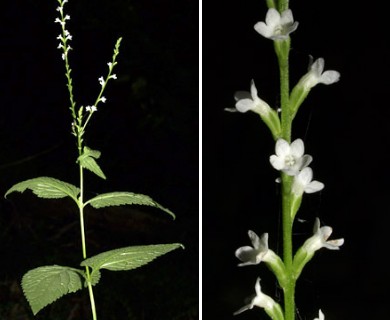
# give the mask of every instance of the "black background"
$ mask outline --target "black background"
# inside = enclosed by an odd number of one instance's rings
[[[178,242],[185,244],[186,250],[177,250],[142,268],[129,272],[103,272],[101,282],[95,290],[99,316],[103,319],[198,319],[198,222],[199,216],[198,193],[199,82],[198,75],[198,3],[193,1],[155,1],[121,0],[105,1],[71,1],[64,8],[71,17],[66,26],[74,38],[70,43],[73,49],[69,54],[74,84],[74,92],[78,105],[92,105],[100,89],[98,78],[106,75],[116,39],[123,36],[116,72],[118,80],[110,82],[104,95],[107,99],[94,116],[85,136],[86,145],[103,153],[98,162],[108,178],[104,181],[89,173],[85,173],[86,199],[107,191],[129,191],[146,194],[175,213],[177,217],[174,221],[165,213],[149,208],[127,206],[98,211],[86,210],[88,256],[107,250],[131,245]],[[14,183],[40,176],[51,176],[77,185],[78,178],[76,141],[70,133],[71,123],[62,52],[57,49],[60,26],[55,24],[57,1],[27,1],[3,1],[0,34],[1,113],[0,120],[0,193],[4,194]],[[81,259],[77,208],[67,200],[42,200],[26,192],[11,195],[0,203],[0,318],[6,320],[33,318],[19,286],[22,275],[30,269],[43,265],[59,264],[77,267]],[[83,291],[63,298],[40,312],[35,319],[85,319],[90,317],[87,293]]]
[[[314,218],[319,217],[322,223],[333,227],[332,239],[345,237],[345,242],[340,251],[320,250],[305,268],[297,285],[297,319],[315,319],[320,308],[324,311],[326,319],[377,319],[387,317],[387,292],[389,271],[384,260],[388,251],[388,151],[388,105],[389,41],[385,16],[379,6],[366,6],[364,2],[290,1],[290,7],[299,26],[292,36],[292,48],[290,58],[292,87],[307,70],[310,55],[325,58],[325,70],[338,70],[341,74],[340,81],[330,86],[318,85],[311,92],[299,111],[293,126],[293,139],[300,138],[304,140],[307,153],[313,156],[314,178],[325,183],[325,189],[318,193],[304,196],[302,207],[297,216],[302,222],[295,221],[294,239],[296,247],[311,235]],[[253,28],[255,23],[264,20],[267,9],[265,0],[234,1],[203,3],[203,233],[203,319],[233,319],[233,312],[245,305],[245,298],[253,294],[256,278],[260,275],[263,291],[273,297],[277,291],[274,277],[264,264],[239,268],[234,252],[238,247],[250,244],[247,232],[250,228],[259,234],[270,232],[270,249],[281,253],[279,193],[275,180],[278,174],[269,164],[269,156],[274,153],[274,143],[267,129],[255,113],[226,113],[223,109],[234,107],[234,91],[249,90],[250,80],[254,79],[261,98],[273,106],[278,106],[278,70],[272,42],[256,33]],[[234,317],[242,319],[268,319],[267,315],[257,308]]]

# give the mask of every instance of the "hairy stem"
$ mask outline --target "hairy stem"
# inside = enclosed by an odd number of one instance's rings
[[[291,213],[291,208],[292,204],[291,193],[292,177],[282,173],[281,177],[282,183],[282,216],[283,238],[283,258],[286,269],[286,274],[287,278],[285,286],[283,287],[284,293],[284,298],[285,320],[295,320],[295,288],[296,280],[293,274],[293,264],[292,226],[293,224]],[[290,40],[289,38],[282,41],[275,41],[275,50],[277,54],[279,64],[280,76],[281,113],[282,138],[288,142],[291,143],[292,120],[293,120],[290,108],[289,75],[289,62]],[[288,5],[287,0],[283,3]],[[284,2],[281,0],[280,4]]]

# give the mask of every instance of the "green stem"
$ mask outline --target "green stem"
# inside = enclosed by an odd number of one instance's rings
[[[283,254],[284,262],[286,270],[286,280],[284,288],[284,298],[285,316],[285,320],[295,320],[295,288],[296,280],[294,276],[293,269],[293,257],[292,234],[292,229],[291,204],[292,206],[290,193],[292,181],[292,177],[282,173],[282,210],[283,232]]]
[[[84,215],[84,201],[83,197],[84,193],[84,180],[83,167],[79,164],[80,188],[80,194],[78,204],[79,208],[80,222],[81,236],[82,248],[82,252],[83,260],[87,259],[86,240],[85,234]],[[91,280],[91,275],[90,270],[88,266],[86,266],[85,269],[88,289],[90,300],[92,315],[93,320],[97,320],[96,306],[95,303],[92,285]],[[83,154],[82,153],[82,139],[80,133],[78,135],[78,147],[79,155]]]
[[[293,220],[291,214],[292,202],[291,189],[293,178],[283,173],[282,174],[282,216],[283,238],[283,258],[286,270],[286,280],[284,288],[284,302],[285,320],[295,320],[295,289],[296,279],[294,278],[293,267],[293,257],[292,230]],[[289,62],[290,40],[289,38],[285,40],[274,42],[276,54],[278,58],[280,74],[281,113],[281,128],[282,132],[281,137],[288,142],[291,143],[292,119],[293,121],[290,105],[289,72]],[[284,5],[288,7],[288,1],[279,1],[279,10]]]

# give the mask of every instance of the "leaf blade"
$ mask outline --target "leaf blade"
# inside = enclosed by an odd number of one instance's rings
[[[184,248],[181,244],[176,243],[172,244],[167,244],[149,245],[125,247],[104,252],[84,260],[81,264],[81,266],[86,266],[90,267],[95,271],[96,270],[105,269],[113,271],[122,271],[131,270],[145,265],[154,260],[154,259],[180,247]]]
[[[111,192],[107,193],[101,194],[87,201],[85,204],[89,204],[93,207],[97,209],[109,206],[130,205],[145,205],[154,207],[159,209],[169,214],[175,219],[174,213],[170,210],[162,206],[147,195],[140,194],[136,194],[131,192]]]
[[[106,178],[105,174],[103,172],[100,167],[95,160],[99,158],[101,154],[99,150],[93,150],[85,146],[83,150],[83,154],[78,157],[77,162],[84,168],[92,172],[101,178],[105,180]]]
[[[52,266],[45,266],[36,268],[29,271],[22,277],[22,289],[29,303],[34,315],[47,306],[66,294],[75,292],[83,288],[83,282],[82,280],[84,276],[83,271],[68,267],[54,265]]]
[[[20,182],[14,185],[6,192],[5,197],[7,197],[10,193],[15,192],[19,192],[23,193],[26,189],[30,189],[34,194],[41,198],[54,199],[63,198],[69,196],[77,202],[77,197],[80,191],[80,189],[73,185],[63,181],[54,178],[48,177],[39,177]]]

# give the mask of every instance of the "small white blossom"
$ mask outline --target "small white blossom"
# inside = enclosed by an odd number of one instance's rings
[[[110,77],[110,78],[114,79],[118,79],[117,78],[116,74],[112,74]]]
[[[243,91],[239,91],[235,93],[235,97],[236,103],[235,108],[227,108],[224,110],[232,112],[238,111],[244,113],[250,110],[262,116],[266,116],[271,109],[269,105],[258,97],[257,89],[253,80],[251,82],[251,92]]]
[[[344,240],[342,237],[341,239],[329,240],[328,239],[333,231],[331,227],[327,226],[320,227],[320,219],[316,218],[313,232],[313,236],[306,240],[302,247],[307,253],[313,253],[318,250],[324,247],[331,250],[339,250],[339,247],[344,244]]]
[[[272,250],[269,250],[268,245],[268,233],[264,233],[260,239],[255,232],[249,230],[248,235],[251,241],[253,247],[247,246],[241,247],[236,250],[235,256],[243,262],[238,265],[239,266],[255,265],[260,263],[262,261],[266,261],[268,256],[273,254]]]
[[[112,62],[108,62],[107,64],[111,70],[112,67]]]
[[[103,103],[105,103],[107,99],[103,96],[100,98],[100,101]]]
[[[272,310],[275,306],[276,304],[274,300],[269,296],[261,292],[260,282],[260,278],[257,278],[257,280],[255,286],[256,296],[253,298],[249,304],[239,309],[238,311],[234,312],[234,316],[241,313],[247,310],[251,309],[255,306],[269,310]]]
[[[90,112],[94,112],[98,110],[97,109],[96,106],[92,105],[93,106],[86,106],[86,111]]]
[[[303,193],[313,193],[321,190],[324,188],[324,184],[316,180],[312,181],[313,173],[312,169],[309,167],[305,167],[307,168],[303,168],[294,178],[294,181],[292,187],[292,191],[297,197],[302,196]]]
[[[54,22],[57,23],[61,24],[62,27],[66,26],[65,25],[65,21],[63,21],[58,18],[56,18]]]
[[[101,86],[104,86],[105,82],[104,78],[103,77],[99,77],[99,79],[98,79]]]
[[[311,163],[312,159],[311,155],[304,155],[304,144],[301,139],[297,139],[290,144],[286,140],[282,139],[277,139],[275,147],[275,151],[276,155],[270,155],[270,161],[271,165],[276,169],[282,171],[291,176],[298,175],[299,171],[306,167]]]
[[[289,34],[296,30],[298,26],[298,22],[294,22],[292,11],[290,9],[283,11],[281,15],[276,9],[270,8],[266,15],[265,22],[260,22],[256,23],[254,27],[257,32],[266,38],[274,40],[283,40],[288,38]]]
[[[340,78],[340,73],[334,70],[330,70],[323,72],[324,68],[324,58],[319,58],[313,62],[309,67],[308,73],[303,76],[299,82],[300,86],[302,86],[306,91],[309,90],[315,86],[320,83],[327,85],[337,82]]]
[[[67,14],[64,18],[64,22],[66,20],[70,20],[70,16],[68,15]]]
[[[314,320],[325,320],[325,317],[322,311],[321,310],[320,308],[319,313],[319,318],[315,318]]]

